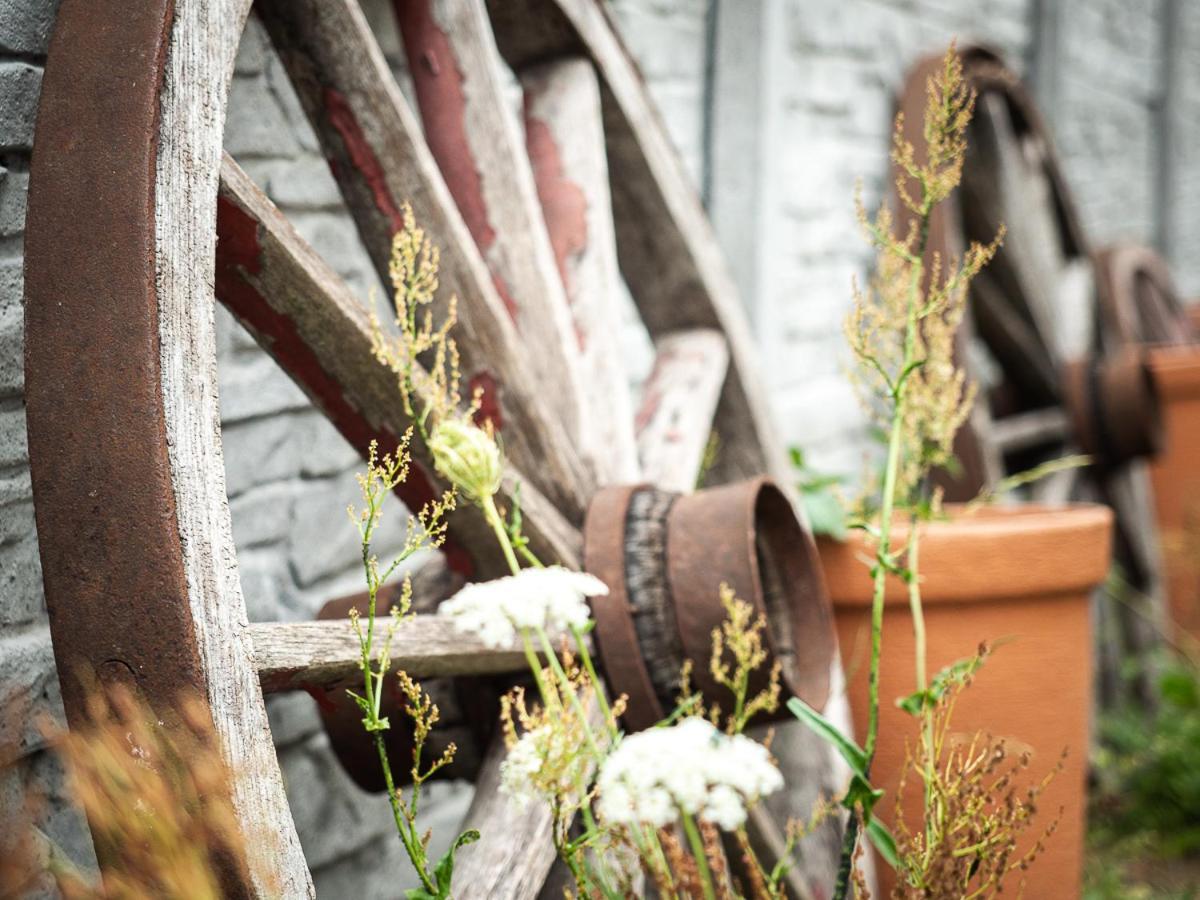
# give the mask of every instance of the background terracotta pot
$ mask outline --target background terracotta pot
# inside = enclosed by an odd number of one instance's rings
[[[1162,450],[1150,466],[1158,525],[1164,549],[1168,601],[1173,621],[1195,639],[1200,640],[1200,349],[1193,347],[1165,347],[1152,350],[1150,364],[1162,406],[1165,439]]]
[[[1030,774],[1038,778],[1055,765],[1064,747],[1069,750],[1066,767],[1045,792],[1031,835],[1038,832],[1062,809],[1059,825],[1040,860],[1028,871],[1025,898],[1077,898],[1081,886],[1092,661],[1089,599],[1092,588],[1104,578],[1110,562],[1111,512],[1103,506],[1076,504],[1062,507],[993,507],[970,513],[951,507],[949,520],[925,524],[920,549],[930,672],[976,652],[980,641],[1009,641],[996,650],[955,707],[953,731],[969,734],[979,730],[1010,739],[1010,746],[1034,750]],[[890,580],[886,596],[880,687],[880,732],[871,780],[888,793],[877,809],[889,826],[894,823],[896,789],[907,743],[917,740],[917,721],[895,707],[894,700],[915,690],[913,643],[906,589],[898,579]],[[857,735],[865,735],[871,582],[863,557],[871,552],[860,532],[845,543],[820,540],[819,550],[835,612]],[[920,821],[920,793],[909,788],[905,819],[911,826]],[[880,864],[880,896],[889,897],[893,881],[891,869]]]

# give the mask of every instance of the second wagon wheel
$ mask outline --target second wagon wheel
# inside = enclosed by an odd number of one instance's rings
[[[345,621],[250,625],[247,621],[225,492],[215,370],[213,301],[224,302],[356,449],[394,446],[407,425],[393,375],[372,360],[370,324],[362,305],[221,148],[226,97],[249,0],[63,0],[40,99],[27,228],[26,366],[29,442],[46,596],[65,706],[73,726],[86,720],[83,666],[105,683],[127,682],[161,710],[189,691],[204,699],[236,779],[230,791],[240,826],[262,851],[266,879],[286,898],[314,892],[282,787],[262,694],[335,683],[356,672],[358,647]],[[640,80],[603,7],[587,0],[397,2],[423,115],[424,133],[409,109],[355,0],[266,0],[255,5],[306,110],[366,247],[385,281],[388,248],[405,200],[441,247],[442,298],[457,294],[462,369],[501,431],[510,463],[500,497],[510,503],[518,484],[530,545],[540,557],[579,566],[584,512],[598,486],[641,481],[680,493],[694,487],[711,431],[722,449],[706,479],[716,485],[765,474],[789,478],[757,385],[747,327],[709,228]],[[535,897],[552,862],[545,812],[516,813],[494,792],[498,751],[484,763],[471,817],[486,837],[456,868],[463,897]],[[492,652],[431,616],[419,616],[395,637],[394,662],[418,678],[521,671],[525,662],[516,646]],[[659,352],[636,418],[611,342],[618,264]],[[827,752],[814,736],[794,728],[774,745],[798,790],[782,806],[804,814],[818,792],[833,793]],[[449,569],[478,580],[506,571],[484,522],[468,510],[454,515],[444,557]],[[527,140],[502,112],[498,48],[523,82]],[[414,507],[443,487],[421,446],[400,498]],[[804,856],[795,885],[830,877],[833,847]],[[827,634],[814,626],[812,657],[823,667],[833,654]],[[753,566],[788,572],[767,546]],[[769,847],[778,827],[762,815],[758,838]],[[265,884],[244,883],[240,893],[261,896]]]
[[[948,258],[961,253],[970,241],[990,242],[1003,224],[1007,232],[1001,250],[972,283],[968,318],[960,335],[960,351],[979,390],[979,401],[954,446],[962,471],[943,477],[947,499],[965,501],[1009,475],[1024,472],[1069,453],[1087,452],[1094,462],[1085,468],[1068,468],[1035,482],[1027,490],[1034,501],[1056,503],[1072,499],[1099,499],[1115,508],[1116,556],[1134,586],[1151,595],[1159,591],[1160,565],[1143,458],[1155,450],[1159,436],[1157,399],[1142,350],[1098,313],[1093,260],[1044,122],[1017,77],[989,50],[976,47],[962,50],[965,79],[977,94],[961,189],[931,223],[930,248]],[[924,80],[941,62],[930,57],[910,74],[901,101],[911,139],[916,135],[925,98]]]

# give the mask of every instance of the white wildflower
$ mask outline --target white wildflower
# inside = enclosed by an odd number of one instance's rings
[[[440,606],[439,614],[450,618],[460,631],[476,634],[490,647],[507,647],[515,640],[517,629],[540,628],[550,631],[562,631],[572,626],[583,628],[588,622],[591,614],[585,598],[609,593],[607,586],[594,576],[557,567],[524,569],[517,575],[468,585]]]
[[[747,808],[761,797],[780,789],[784,781],[764,746],[742,735],[726,736],[704,719],[691,717],[672,727],[652,729],[624,738],[603,765],[598,781],[599,795],[598,810],[607,821],[616,825],[648,824],[658,828],[672,823],[681,812],[707,820],[725,830],[734,830],[745,821]]]
[[[576,763],[579,756],[579,746],[569,743],[565,733],[548,725],[543,725],[524,733],[514,745],[510,747],[500,769],[500,791],[522,807],[532,800],[548,800],[556,793],[561,796],[569,793],[575,788],[570,778],[578,767]]]

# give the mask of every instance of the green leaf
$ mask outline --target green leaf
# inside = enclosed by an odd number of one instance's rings
[[[480,837],[479,831],[473,829],[461,833],[456,840],[438,862],[434,871],[435,878],[439,891],[438,895],[439,900],[450,897],[450,889],[453,873],[455,853],[459,848],[478,841]]]
[[[898,871],[902,868],[898,850],[892,835],[884,823],[877,818],[873,817],[866,822],[866,834],[882,858],[894,869]]]
[[[787,704],[789,711],[834,747],[848,764],[853,773],[867,782],[866,770],[866,754],[853,740],[841,733],[839,729],[820,713],[799,698],[792,698]]]
[[[798,446],[792,446],[788,448],[789,459],[793,467],[797,469],[805,469],[805,461],[804,452],[802,448]]]
[[[406,890],[405,895],[406,900],[439,900],[438,895],[432,894],[427,891],[424,888],[419,887]]]
[[[853,811],[856,807],[861,808],[865,819],[871,822],[873,808],[883,796],[883,791],[872,787],[866,778],[856,772],[852,778],[845,795],[841,802],[844,807]]]
[[[823,489],[811,489],[805,488],[802,493],[802,499],[813,533],[827,536],[843,541],[847,534],[846,518],[844,509],[839,501],[830,491]]]

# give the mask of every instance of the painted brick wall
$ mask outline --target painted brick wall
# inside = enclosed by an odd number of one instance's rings
[[[1172,251],[1184,289],[1200,294],[1200,220],[1188,213],[1200,206],[1200,10],[1185,2],[1176,28],[1166,28],[1164,0],[827,0],[662,0],[613,0],[612,5],[690,173],[706,193],[763,348],[764,370],[781,427],[788,439],[810,449],[818,465],[854,472],[866,448],[861,422],[841,375],[840,332],[851,277],[866,270],[867,255],[853,228],[851,190],[861,178],[868,203],[878,201],[884,175],[892,93],[911,60],[957,36],[995,42],[1025,72],[1035,59],[1059,60],[1039,86],[1088,225],[1098,240],[1126,236],[1160,240]],[[252,620],[308,618],[327,598],[358,587],[353,531],[330,526],[355,497],[355,458],[329,426],[243,332],[218,309],[219,368],[227,478],[243,583]],[[22,395],[21,238],[37,91],[56,3],[51,0],[0,0],[0,704],[21,693],[57,715],[60,706],[45,623],[30,496]],[[242,44],[230,104],[226,146],[364,299],[377,283],[286,78],[253,24]],[[395,897],[402,864],[381,800],[359,794],[335,765],[318,730],[310,699],[301,695],[272,700],[271,719],[296,819],[322,896]],[[32,788],[47,794],[45,828],[81,861],[91,854],[86,829],[62,798],[61,774],[31,727],[15,735],[23,762],[0,785],[0,816]],[[438,787],[432,805],[437,832],[446,835],[469,798],[463,789]],[[385,0],[363,4],[402,80],[403,64]],[[1176,91],[1165,97],[1163,38],[1173,34]],[[1043,55],[1048,3],[1062,25],[1053,54]],[[638,333],[631,328],[630,352],[645,357]],[[1175,175],[1164,188],[1164,160]]]

